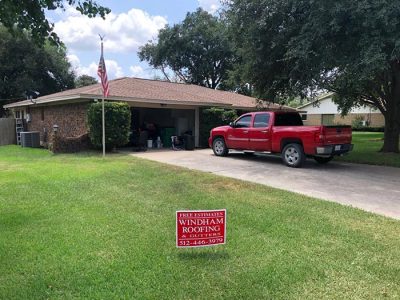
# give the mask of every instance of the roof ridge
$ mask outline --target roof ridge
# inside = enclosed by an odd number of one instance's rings
[[[192,84],[184,82],[174,82],[166,80],[153,79],[147,78],[143,78],[137,77],[131,76],[133,77],[124,77],[126,80],[126,78],[131,79],[136,79],[148,81],[157,82],[167,83],[172,84],[189,85],[195,85],[193,84]]]

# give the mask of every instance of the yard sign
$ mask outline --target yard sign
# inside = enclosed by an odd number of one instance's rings
[[[220,210],[202,210],[180,211],[176,211],[176,245],[178,248],[183,247],[201,247],[221,244],[225,244],[226,240],[226,209]]]

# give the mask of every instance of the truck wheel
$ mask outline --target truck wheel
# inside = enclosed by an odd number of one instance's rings
[[[325,164],[329,162],[333,159],[333,156],[328,157],[324,157],[316,156],[314,158],[316,162],[318,162],[320,164]]]
[[[213,147],[213,151],[216,156],[226,156],[228,153],[228,149],[226,146],[225,142],[223,138],[217,137],[219,138],[215,138],[212,145]]]
[[[305,155],[303,149],[304,148],[300,145],[295,143],[293,143],[286,145],[283,149],[282,154],[282,158],[285,164],[290,167],[296,168],[301,167],[305,160]]]

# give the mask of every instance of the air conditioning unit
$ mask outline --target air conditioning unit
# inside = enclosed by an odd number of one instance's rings
[[[22,132],[20,133],[21,139],[21,145],[22,147],[26,147],[39,148],[40,146],[40,133],[36,131],[35,132],[31,131],[33,132]]]

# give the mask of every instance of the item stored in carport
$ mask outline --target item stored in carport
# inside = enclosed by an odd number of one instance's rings
[[[195,146],[195,141],[194,136],[186,134],[185,136],[184,134],[184,138],[185,150],[194,150]]]

